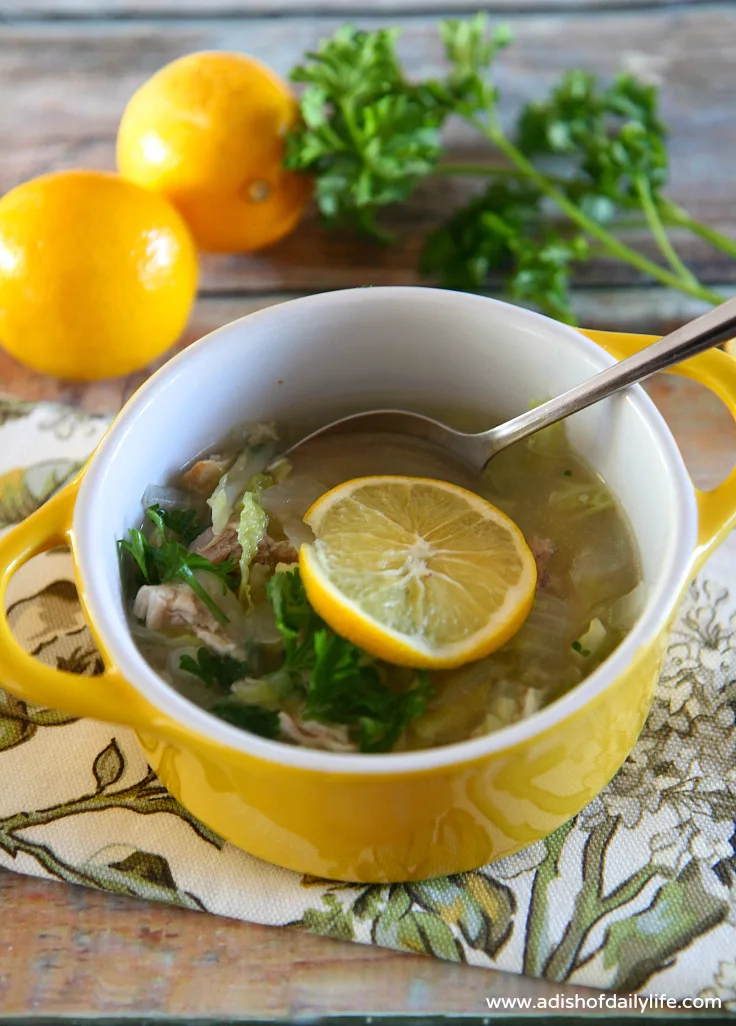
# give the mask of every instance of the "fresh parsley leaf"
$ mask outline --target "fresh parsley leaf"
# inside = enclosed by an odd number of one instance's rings
[[[273,740],[278,738],[280,732],[279,717],[278,712],[267,710],[259,706],[249,705],[235,699],[223,699],[209,708],[210,712],[229,723],[264,738]]]
[[[326,628],[315,632],[313,639],[315,658],[310,677],[305,712],[307,717],[328,723],[341,723],[357,726],[359,747],[362,752],[390,751],[410,721],[426,710],[426,701],[431,691],[426,673],[419,672],[417,687],[403,692],[394,692],[383,683],[378,667],[365,653],[330,630]]]
[[[571,71],[565,75],[546,100],[529,104],[520,115],[517,140],[521,152],[534,157],[547,154],[567,157],[572,163],[565,185],[566,192],[590,216],[602,223],[610,221],[618,210],[640,207],[642,182],[656,198],[668,181],[667,127],[659,117],[656,87],[638,81],[630,75],[619,75],[609,87],[603,88],[594,75],[583,71]]]
[[[139,529],[130,529],[128,539],[118,542],[121,554],[127,553],[134,561],[145,583],[153,585],[169,583],[175,580],[185,581],[217,620],[224,625],[228,623],[228,617],[207,592],[194,574],[198,571],[206,572],[221,581],[224,591],[235,586],[236,561],[231,559],[215,566],[203,556],[191,552],[168,532],[163,516],[157,507],[150,507],[146,512],[147,516],[157,527],[156,537],[150,541]]]
[[[163,525],[180,538],[187,547],[201,535],[205,529],[205,525],[200,521],[195,510],[191,509],[176,509],[166,510],[157,505],[149,508],[155,512]]]
[[[199,678],[208,688],[229,690],[236,681],[243,680],[250,671],[249,665],[228,655],[216,653],[202,646],[196,653],[196,659],[187,654],[180,657],[180,668]],[[280,733],[278,712],[249,704],[229,694],[209,708],[210,712],[229,723],[265,738],[276,739]]]
[[[479,13],[465,20],[452,19],[440,23],[439,32],[451,70],[445,85],[454,113],[473,118],[479,112],[486,115],[495,108],[498,98],[498,90],[488,81],[488,72],[498,52],[512,42],[512,35],[508,25],[500,24],[491,29],[486,14]]]
[[[292,80],[307,83],[301,99],[301,124],[287,136],[285,166],[315,176],[315,194],[319,210],[328,221],[349,223],[382,240],[390,238],[375,219],[380,207],[408,199],[418,183],[434,169],[441,152],[440,128],[449,111],[447,100],[432,82],[416,86],[404,80],[396,52],[396,31],[381,30],[371,33],[347,25],[321,44],[317,52],[306,53],[305,61],[291,72]]]
[[[149,564],[149,555],[150,545],[140,529],[130,529],[127,540],[119,540],[118,546],[121,553],[127,552],[132,558],[143,576],[144,580],[149,581],[151,576],[152,568]]]
[[[587,243],[582,235],[567,236],[546,224],[540,191],[527,183],[495,182],[481,195],[459,210],[427,239],[421,258],[420,269],[424,275],[436,276],[443,287],[473,291],[487,289],[489,276],[495,273],[503,276],[507,291],[512,297],[536,306],[546,313],[568,323],[576,323],[569,296],[572,265],[587,256]]]
[[[248,664],[225,654],[216,653],[205,647],[200,647],[196,654],[196,659],[187,654],[180,656],[180,668],[200,678],[207,687],[213,688],[218,687],[228,689],[238,680],[242,680],[248,675],[249,669]]]
[[[421,256],[420,269],[424,275],[437,275],[442,286],[455,289],[480,290],[486,286],[488,274],[509,264],[512,254],[511,245],[522,227],[535,225],[540,219],[540,194],[534,187],[518,184],[493,183],[485,192],[454,213],[448,221],[429,236]]]
[[[507,289],[511,297],[536,306],[545,313],[565,323],[576,324],[577,320],[570,299],[569,290],[572,274],[572,265],[585,259],[588,252],[588,242],[581,234],[569,237],[548,230],[541,239],[527,238],[518,238],[512,248],[514,267],[507,279]]]
[[[391,691],[383,681],[379,665],[363,651],[331,630],[309,605],[298,570],[275,574],[267,585],[267,594],[275,613],[276,624],[284,639],[284,670],[291,674],[294,686],[306,696],[304,717],[321,722],[345,724],[355,729],[360,750],[364,752],[389,751],[410,721],[424,712],[431,689],[427,675],[419,672],[416,687],[402,692]]]

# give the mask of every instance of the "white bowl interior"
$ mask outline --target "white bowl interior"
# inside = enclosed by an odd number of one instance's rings
[[[400,756],[340,756],[292,749],[248,736],[202,712],[169,688],[146,664],[126,630],[115,541],[142,520],[141,496],[149,484],[161,484],[199,452],[222,438],[235,424],[271,418],[314,428],[344,413],[385,405],[434,413],[441,407],[485,411],[487,426],[526,410],[530,404],[563,391],[614,362],[603,350],[573,330],[528,311],[479,297],[430,289],[378,288],[327,294],[286,303],[225,326],[173,359],[136,394],[106,436],[85,477],[74,516],[79,572],[100,629],[118,666],[154,703],[227,743],[291,762],[336,766],[336,760],[378,768],[387,762],[433,763],[458,756],[446,749]],[[655,407],[639,387],[576,415],[566,422],[572,444],[603,476],[625,509],[638,543],[644,580],[651,587],[647,610],[634,631],[605,665],[561,701],[531,719],[464,747],[485,749],[520,739],[520,730],[537,729],[610,679],[636,645],[652,636],[669,610],[666,597],[682,584],[694,543],[697,519],[693,492],[677,447]]]

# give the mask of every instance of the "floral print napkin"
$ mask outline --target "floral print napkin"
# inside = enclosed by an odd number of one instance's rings
[[[352,886],[308,878],[268,865],[227,844],[182,809],[155,778],[129,730],[31,706],[0,690],[0,865],[24,873],[59,879],[264,924],[293,926],[316,933],[564,982],[677,998],[716,997],[736,1011],[736,595],[729,590],[736,566],[736,540],[724,546],[690,590],[677,621],[653,710],[634,752],[609,787],[577,817],[546,839],[507,859],[471,873],[420,883],[386,886]],[[59,407],[0,399],[0,530],[23,519],[76,471],[104,432],[108,421]],[[94,675],[102,667],[78,606],[70,558],[56,550],[33,561],[14,578],[8,613],[16,633],[36,656],[64,669]]]

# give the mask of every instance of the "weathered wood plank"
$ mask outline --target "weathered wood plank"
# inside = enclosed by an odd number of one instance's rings
[[[290,930],[264,927],[88,890],[82,887],[21,877],[0,869],[0,1017],[88,1016],[94,1019],[153,1016],[166,1019],[263,1019],[292,1022],[314,1017],[364,1014],[485,1015],[487,996],[548,998],[557,992],[591,996],[597,992],[353,944],[301,934]]]
[[[107,18],[164,17],[179,18],[187,16],[214,18],[232,16],[266,16],[335,14],[346,17],[354,14],[377,13],[419,15],[435,12],[444,13],[475,13],[481,5],[470,0],[0,0],[0,17],[20,19],[41,18]],[[490,13],[555,11],[619,9],[621,0],[489,0],[481,6]],[[693,6],[714,0],[627,0],[627,9],[663,6]]]
[[[124,377],[86,384],[68,382],[38,374],[10,357],[0,346],[0,391],[31,400],[45,400],[69,404],[91,413],[116,413],[150,373],[176,352],[224,324],[291,297],[279,294],[261,297],[201,297],[194,308],[190,322],[179,343],[145,371]],[[622,290],[582,290],[576,293],[576,304],[582,323],[603,330],[628,330],[639,332],[665,333],[700,312],[700,306],[684,297],[671,296],[666,303],[660,290],[629,289]]]
[[[396,242],[387,247],[351,233],[326,229],[320,225],[317,218],[310,216],[292,236],[265,252],[254,255],[202,256],[201,290],[204,294],[278,291],[285,288],[309,291],[365,285],[433,285],[418,272],[419,257],[427,232],[442,219],[437,208],[444,198],[439,182],[431,182],[416,199],[411,209],[388,218],[387,223],[396,234]],[[701,241],[678,236],[680,254],[700,280],[718,287],[736,283],[736,261],[715,253]],[[598,258],[576,269],[574,280],[578,286],[617,289],[645,281],[631,267],[614,260]],[[656,261],[658,253],[649,239],[632,236],[632,244]],[[720,222],[721,229],[736,236],[736,219],[733,224]],[[665,292],[657,291],[653,295],[665,297]]]
[[[211,20],[38,23],[0,27],[0,96],[15,98],[0,107],[0,191],[26,178],[55,168],[79,165],[113,167],[116,125],[127,98],[146,77],[167,61],[191,50],[229,48],[252,52],[284,74],[305,51],[340,25],[340,18]],[[670,6],[621,14],[570,12],[556,15],[510,16],[518,42],[500,59],[498,75],[509,113],[530,97],[540,96],[566,67],[587,67],[608,75],[623,67],[662,82],[664,115],[671,125],[672,195],[696,215],[726,231],[736,232],[732,169],[736,160],[736,121],[732,115],[736,78],[732,41],[736,36],[736,6],[679,9]],[[392,218],[400,241],[388,251],[321,228],[310,217],[295,235],[270,251],[253,257],[217,258],[204,261],[203,291],[258,292],[417,281],[416,260],[423,236],[477,182],[427,182],[411,205]],[[442,64],[433,18],[390,18],[404,30],[400,48],[415,75],[437,74]],[[687,239],[681,250],[700,277],[709,282],[736,282],[736,262],[713,253],[703,242]],[[639,280],[627,267],[604,261],[586,266],[577,281],[597,285],[622,285]],[[468,133],[455,127],[448,137],[459,158],[479,158],[477,146]],[[367,27],[385,23],[385,19],[360,20]]]

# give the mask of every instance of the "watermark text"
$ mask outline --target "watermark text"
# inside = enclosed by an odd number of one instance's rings
[[[536,1011],[565,1009],[592,1010],[610,1009],[636,1011],[643,1013],[657,1010],[678,1009],[716,1010],[721,1008],[721,999],[716,997],[699,997],[676,999],[664,995],[614,994],[601,994],[597,996],[573,995],[558,993],[548,998],[516,997],[487,997],[486,1002],[489,1010],[525,1010]]]

